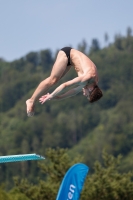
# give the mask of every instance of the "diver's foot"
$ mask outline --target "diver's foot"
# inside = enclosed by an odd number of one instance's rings
[[[30,99],[29,98],[26,102],[27,108],[27,116],[30,117],[34,116],[34,104],[32,100]]]

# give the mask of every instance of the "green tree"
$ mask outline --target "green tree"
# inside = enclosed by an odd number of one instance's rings
[[[90,47],[90,52],[89,53],[91,54],[100,50],[100,45],[98,39],[92,39],[92,43]]]
[[[39,180],[39,181],[38,185],[34,185],[30,183],[25,179],[21,180],[22,179],[16,178],[14,179],[16,186],[10,192],[11,194],[18,195],[22,194],[26,196],[28,198],[34,200],[42,200],[46,199],[48,200],[52,200],[56,198],[59,187],[64,176],[67,170],[74,164],[80,161],[82,161],[82,157],[78,157],[73,160],[71,160],[70,155],[69,157],[67,151],[69,150],[65,149],[56,148],[58,149],[53,149],[49,148],[51,149],[47,149],[46,154],[47,161],[44,165],[40,162],[39,161],[39,166],[41,170],[44,175],[44,179],[46,180]]]
[[[94,172],[93,174],[88,176],[86,182],[85,187],[83,191],[81,196],[81,200],[98,200],[96,199],[105,200],[132,200],[133,198],[133,183],[132,181],[133,173],[129,172],[130,173],[125,173],[123,174],[119,173],[119,168],[121,160],[121,155],[116,158],[111,155],[109,155],[105,152],[103,152],[103,167],[99,162],[95,162],[94,168]]]
[[[122,36],[120,34],[116,34],[118,35],[115,35],[115,43],[114,41],[115,47],[119,50],[123,50],[122,43]]]
[[[104,38],[106,45],[108,43],[109,39],[109,37],[107,33],[105,33]]]
[[[86,40],[84,38],[82,41],[78,46],[78,50],[86,54],[87,54],[87,50],[88,46]]]
[[[128,27],[127,30],[127,37],[131,37],[132,33],[132,31],[131,27]]]
[[[124,173],[120,173],[119,171],[121,163],[122,156],[115,157],[106,153],[104,150],[102,155],[103,159],[101,163],[96,161],[94,165],[94,172],[91,174],[92,168],[86,178],[80,200],[95,200],[99,199],[108,200],[133,200],[133,181],[132,183],[133,174],[132,172]],[[22,199],[27,200],[31,199],[32,200],[45,200],[43,199],[51,200],[55,199],[57,195],[60,185],[64,176],[69,168],[74,164],[80,161],[80,162],[84,161],[79,157],[73,160],[70,159],[70,155],[68,155],[67,150],[58,148],[56,149],[48,149],[46,153],[47,159],[47,163],[43,164],[39,161],[39,166],[44,174],[44,180],[39,180],[39,183],[36,185],[29,183],[26,179],[24,180],[18,178],[14,178],[16,186],[9,192],[6,195],[10,194],[11,200],[13,198],[17,200]]]

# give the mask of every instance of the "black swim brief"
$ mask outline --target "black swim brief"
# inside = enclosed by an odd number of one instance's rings
[[[64,51],[68,59],[68,61],[67,66],[71,65],[70,60],[70,52],[72,48],[70,47],[65,47],[60,50]]]

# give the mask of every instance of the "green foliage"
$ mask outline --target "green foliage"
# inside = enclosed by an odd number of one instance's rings
[[[82,41],[78,46],[78,50],[86,54],[87,54],[87,45],[88,47],[86,40],[82,40]]]
[[[94,53],[100,50],[100,45],[98,40],[96,39],[92,39],[92,43],[90,49],[90,54]]]
[[[80,157],[76,157],[75,159],[71,160],[67,153],[68,150],[64,149],[56,148],[58,149],[47,149],[46,153],[46,157],[47,161],[44,163],[40,162],[39,165],[40,168],[42,172],[45,176],[44,175],[44,180],[39,180],[38,185],[34,185],[30,183],[25,179],[19,180],[21,179],[17,178],[14,179],[16,187],[9,193],[13,194],[17,194],[15,195],[22,194],[29,198],[29,199],[36,200],[45,200],[43,199],[51,200],[55,199],[57,195],[57,192],[59,188],[61,182],[67,170],[74,164],[80,162],[78,161],[82,161],[82,158]]]
[[[0,189],[0,199],[3,200],[11,200],[9,196],[4,190]]]
[[[56,199],[58,192],[59,188],[63,178],[70,167],[74,164],[80,162],[84,162],[81,157],[76,157],[73,161],[68,153],[68,150],[64,149],[56,148],[58,149],[47,149],[46,153],[46,157],[47,161],[45,163],[39,162],[39,167],[44,175],[43,179],[39,179],[37,184],[32,184],[26,179],[21,179],[18,177],[14,178],[15,187],[11,191],[7,192],[3,189],[1,190],[2,198],[13,200],[52,200]],[[102,163],[96,161],[94,165],[94,171],[95,172],[91,173],[91,168],[89,173],[86,178],[81,195],[80,199],[83,200],[112,200],[133,200],[133,184],[132,180],[133,176],[133,172],[124,173],[120,173],[119,170],[121,162],[122,156],[115,157],[106,153],[106,151],[103,151],[102,156]]]
[[[80,94],[70,99],[66,99],[62,101],[50,101],[43,105],[37,103],[35,117],[31,118],[27,118],[26,113],[25,102],[31,95],[39,83],[44,79],[49,76],[54,60],[51,51],[47,49],[39,52],[31,52],[24,57],[10,63],[0,59],[0,146],[0,155],[5,155],[27,153],[37,153],[45,156],[45,150],[50,147],[54,148],[58,146],[62,148],[68,148],[72,159],[79,154],[84,155],[85,161],[91,168],[96,160],[103,161],[101,156],[103,148],[115,156],[122,154],[123,156],[122,163],[120,169],[122,172],[131,170],[132,168],[133,124],[132,108],[133,96],[132,90],[133,80],[133,58],[132,54],[133,48],[133,38],[131,35],[131,30],[128,30],[127,37],[117,36],[113,44],[103,49],[100,49],[98,41],[93,40],[93,47],[98,47],[87,53],[88,44],[84,41],[77,47],[87,54],[94,62],[97,66],[100,80],[99,85],[103,91],[103,98],[94,104],[90,105],[86,99]],[[36,184],[38,175],[40,178],[42,175],[38,167],[37,162],[29,162],[2,164],[0,170],[0,183],[5,183],[8,189],[12,187],[12,177],[19,175],[24,179],[27,178],[30,182]],[[59,84],[75,77],[76,75],[73,67],[66,76],[61,80]],[[49,91],[51,92],[58,84]]]
[[[103,152],[103,161],[104,165],[102,166],[99,162],[95,162],[94,169],[94,173],[91,175],[87,177],[86,183],[84,189],[82,193],[81,200],[88,200],[86,199],[93,200],[98,200],[96,199],[105,200],[132,200],[133,198],[133,183],[131,180],[133,176],[133,173],[129,172],[130,173],[124,173],[122,174],[118,171],[121,160],[121,156],[119,156],[116,158],[111,155],[109,155],[105,152]]]

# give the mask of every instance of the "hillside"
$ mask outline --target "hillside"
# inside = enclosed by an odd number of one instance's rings
[[[51,68],[54,61],[55,57],[52,57],[52,53],[49,49],[39,52],[32,52],[20,59],[10,63],[2,60],[0,62],[0,148],[0,155],[28,153],[36,153],[44,155],[47,148],[49,147],[54,148],[58,147],[69,148],[71,156],[77,156],[77,154],[81,154],[84,158],[86,163],[90,166],[92,166],[96,159],[101,160],[101,154],[103,149],[114,155],[122,154],[124,159],[120,170],[131,170],[132,162],[130,158],[132,156],[133,136],[133,118],[132,114],[133,100],[133,94],[132,90],[133,80],[133,37],[129,37],[117,38],[114,43],[103,49],[94,49],[90,52],[85,52],[94,62],[97,66],[100,78],[100,82],[99,83],[103,91],[104,96],[100,101],[90,105],[86,99],[80,94],[72,98],[61,101],[55,101],[47,102],[43,105],[37,104],[35,116],[32,118],[27,118],[26,111],[25,102],[30,96],[41,80],[47,77],[50,73]],[[13,176],[20,175],[23,177],[27,177],[34,182],[36,181],[34,177],[40,175],[36,162],[25,162],[25,163],[5,164],[1,165],[0,172],[0,182],[3,182],[11,180]],[[75,72],[72,70],[62,81],[69,80],[76,76]]]

